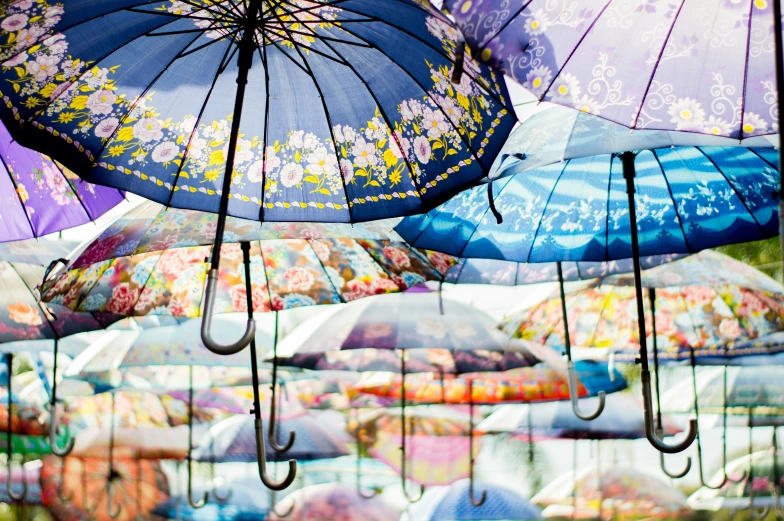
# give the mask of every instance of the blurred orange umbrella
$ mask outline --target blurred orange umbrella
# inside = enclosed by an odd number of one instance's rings
[[[59,521],[79,521],[88,519],[94,521],[130,521],[140,516],[145,516],[169,496],[168,482],[157,461],[151,460],[84,458],[70,456],[62,459],[49,456],[44,459],[41,475],[42,498],[44,503]]]

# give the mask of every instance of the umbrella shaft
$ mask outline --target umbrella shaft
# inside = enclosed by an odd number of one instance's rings
[[[227,214],[238,138],[239,134],[242,111],[249,72],[252,65],[254,49],[256,45],[254,37],[255,31],[255,21],[261,7],[261,0],[251,0],[247,12],[246,25],[243,32],[243,36],[239,44],[237,86],[228,147],[226,164],[223,182],[214,244],[211,261],[211,269],[218,269],[220,261],[220,249],[223,239]]]

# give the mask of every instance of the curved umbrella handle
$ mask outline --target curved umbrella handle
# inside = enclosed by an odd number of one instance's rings
[[[8,496],[15,501],[23,501],[27,495],[28,490],[28,486],[26,480],[24,476],[24,465],[22,465],[23,473],[22,485],[22,489],[20,493],[14,492],[12,486],[11,468],[13,459],[9,457],[8,462],[7,490]]]
[[[681,442],[674,445],[669,445],[665,443],[660,439],[655,431],[653,416],[651,385],[651,376],[649,371],[645,369],[641,371],[641,377],[644,411],[644,420],[646,437],[651,444],[662,453],[673,454],[681,452],[688,448],[695,441],[698,431],[698,425],[696,419],[690,419],[687,437]]]
[[[469,497],[471,502],[474,507],[478,507],[482,506],[485,502],[487,497],[487,491],[485,490],[481,491],[480,499],[476,500],[474,497],[474,484],[472,479],[469,483]]]
[[[295,507],[295,504],[293,500],[292,500],[291,504],[286,512],[282,513],[280,513],[275,509],[276,505],[272,504],[274,505],[270,508],[270,510],[276,517],[281,518],[286,518],[290,516],[293,512]],[[273,504],[274,502],[274,493],[273,495]]]
[[[107,485],[107,512],[110,518],[115,519],[121,515],[122,511],[122,504],[117,504],[115,509],[113,509],[114,489],[114,485],[111,480]]]
[[[211,492],[212,494],[218,501],[223,502],[227,501],[232,495],[232,491],[230,488],[225,495],[220,495],[218,491],[218,487],[213,484],[213,487]]]
[[[761,508],[755,509],[753,505],[754,500],[754,496],[753,483],[749,491],[749,513],[751,518],[757,520],[761,520],[767,517],[770,512],[771,508],[770,506],[766,506]]]
[[[210,269],[208,274],[204,298],[205,303],[201,328],[201,337],[204,344],[210,351],[216,354],[226,356],[238,353],[244,349],[251,341],[255,336],[256,329],[255,322],[252,318],[248,319],[246,329],[241,338],[235,343],[224,345],[217,343],[211,336],[211,329],[215,298],[215,288],[218,278],[218,269]]]
[[[357,446],[356,467],[356,484],[357,494],[362,498],[368,500],[373,498],[380,494],[380,490],[378,488],[374,489],[368,494],[365,493],[361,485],[361,469],[362,451],[361,430],[359,416],[357,412],[356,417],[357,426],[356,424],[355,434]]]
[[[202,498],[198,501],[194,501],[192,497],[192,469],[189,463],[188,470],[187,495],[188,504],[194,509],[199,509],[205,506],[209,496],[209,492],[205,491]]]
[[[267,465],[264,437],[263,421],[259,418],[255,418],[255,430],[256,438],[257,458],[259,473],[261,480],[267,488],[277,491],[283,490],[290,486],[296,478],[297,468],[297,462],[291,458],[288,462],[288,475],[281,481],[277,482],[271,479],[267,474],[266,463]]]
[[[287,442],[282,445],[278,444],[276,440],[276,411],[277,407],[276,390],[277,384],[272,386],[271,395],[271,404],[269,417],[268,436],[270,445],[275,452],[280,453],[287,453],[293,446],[296,439],[296,432],[290,430]]]
[[[673,472],[669,471],[666,467],[665,458],[665,453],[660,452],[660,466],[663,473],[669,477],[673,479],[678,479],[683,477],[688,474],[690,470],[692,465],[692,461],[691,457],[687,457],[687,461],[685,467],[682,471],[678,472]],[[660,438],[663,437],[663,431],[660,429],[656,429],[656,436]],[[725,475],[725,483],[726,481],[726,473]]]
[[[403,489],[403,493],[405,497],[409,503],[416,503],[421,500],[424,494],[425,490],[425,485],[419,485],[419,490],[416,496],[414,497],[409,496],[404,483]]]
[[[73,450],[75,443],[75,439],[70,437],[70,435],[64,448],[59,448],[57,438],[60,428],[57,419],[58,417],[55,404],[52,404],[50,419],[49,438],[50,448],[52,453],[60,457],[68,456]]]
[[[579,418],[586,421],[590,421],[595,419],[601,415],[605,407],[606,395],[605,391],[600,391],[597,396],[599,401],[597,409],[591,413],[583,413],[579,408],[579,404],[577,388],[577,381],[573,362],[570,359],[567,363],[569,390],[571,404],[575,415]]]

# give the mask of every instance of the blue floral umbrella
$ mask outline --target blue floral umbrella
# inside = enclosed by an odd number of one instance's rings
[[[429,215],[406,219],[395,229],[414,246],[460,256],[533,262],[598,261],[632,258],[640,339],[640,353],[647,436],[652,445],[664,452],[680,452],[689,446],[696,436],[696,421],[691,422],[688,436],[682,443],[672,446],[665,445],[654,432],[648,353],[645,338],[645,312],[641,280],[641,256],[648,255],[695,252],[705,248],[775,236],[778,229],[775,193],[777,189],[777,155],[773,150],[717,147],[675,147],[636,151],[638,140],[614,139],[607,154],[573,159],[524,172],[524,157],[520,156],[503,165],[494,177],[506,177],[488,185],[491,196],[495,185],[501,192],[497,207],[514,218],[491,230],[486,216],[491,209],[500,225],[501,217],[491,204],[489,209],[479,202],[480,192],[476,190],[462,194]],[[515,131],[536,133],[539,127],[525,123]],[[570,351],[568,334],[565,347]],[[561,302],[566,303],[562,290]]]
[[[244,335],[235,344],[221,345],[210,339],[209,331],[227,214],[262,221],[356,222],[426,211],[485,176],[514,121],[505,88],[487,68],[467,60],[468,73],[453,85],[450,81],[460,34],[447,19],[425,3],[351,3],[343,6],[327,0],[285,2],[269,0],[179,1],[137,5],[98,0],[58,4],[19,2],[5,6],[0,14],[0,39],[5,39],[0,77],[9,98],[0,110],[0,115],[22,139],[44,149],[88,180],[131,191],[164,204],[219,213],[204,305],[203,337],[208,348],[221,353],[237,352],[249,344],[255,324],[250,316]]]

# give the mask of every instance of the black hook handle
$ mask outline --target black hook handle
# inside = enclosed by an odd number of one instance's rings
[[[690,419],[687,437],[682,441],[673,445],[669,445],[663,442],[657,435],[655,431],[652,407],[651,384],[651,377],[650,373],[647,369],[643,369],[641,373],[641,377],[644,411],[644,419],[646,438],[655,448],[661,452],[669,454],[673,454],[681,452],[688,448],[697,437],[698,427],[696,419]]]
[[[361,464],[363,448],[361,438],[361,430],[359,416],[358,412],[355,409],[355,420],[356,422],[355,435],[357,447],[356,474],[356,482],[357,494],[364,499],[368,500],[373,498],[380,494],[380,489],[374,489],[369,493],[365,492],[361,485]]]
[[[291,458],[288,462],[288,474],[282,481],[275,481],[267,475],[267,470],[266,451],[265,447],[264,436],[263,422],[261,418],[254,418],[254,424],[256,437],[257,459],[259,473],[261,480],[267,488],[278,491],[286,489],[292,484],[296,477],[297,469],[297,462]]]

